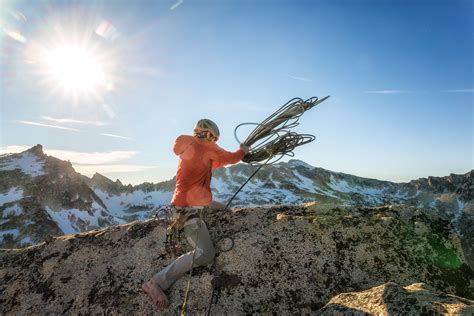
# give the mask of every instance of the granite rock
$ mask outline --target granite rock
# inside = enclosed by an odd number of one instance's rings
[[[474,272],[466,263],[459,240],[449,221],[417,208],[404,206],[360,207],[308,204],[297,206],[282,206],[242,209],[222,214],[206,214],[206,221],[215,240],[224,234],[232,236],[235,242],[233,249],[217,256],[215,270],[210,266],[196,268],[191,279],[188,313],[193,314],[204,314],[208,308],[213,284],[215,288],[215,300],[211,311],[212,315],[273,313],[284,314],[311,314],[328,311],[332,303],[342,305],[341,301],[330,301],[334,296],[350,292],[361,292],[353,297],[362,300],[346,307],[367,312],[361,307],[368,294],[363,291],[374,291],[374,307],[381,300],[380,293],[394,290],[401,295],[410,288],[400,288],[423,282],[436,293],[443,292],[447,300],[454,295],[459,297],[459,306],[472,304],[474,289]],[[152,315],[159,312],[141,289],[141,284],[174,259],[173,255],[165,251],[165,229],[158,220],[150,219],[77,234],[56,237],[38,245],[20,249],[0,249],[0,314],[73,314]],[[161,314],[174,315],[180,311],[188,279],[186,275],[167,290],[172,305]],[[417,306],[425,300],[419,292],[408,306]],[[426,304],[438,304],[431,298],[427,298]],[[384,284],[385,288],[373,288]],[[444,308],[451,310],[448,303]]]

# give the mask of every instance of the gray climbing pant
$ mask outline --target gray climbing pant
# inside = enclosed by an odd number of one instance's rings
[[[194,267],[207,265],[213,261],[215,254],[215,249],[206,225],[204,221],[200,218],[191,218],[184,223],[184,232],[187,242],[195,249],[182,255],[176,259],[170,264],[162,270],[153,276],[153,278],[160,286],[164,290],[168,289],[173,283],[189,271],[190,271],[193,264],[193,254],[194,256]]]

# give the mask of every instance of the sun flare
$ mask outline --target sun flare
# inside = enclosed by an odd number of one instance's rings
[[[94,55],[93,52],[89,51],[84,48],[71,46],[55,47],[46,52],[45,65],[47,74],[53,82],[65,92],[72,92],[73,94],[96,93],[98,89],[105,88],[107,84],[106,76],[104,66],[99,57]]]
[[[95,27],[86,27],[80,32],[65,25],[53,24],[53,26],[45,28],[43,32],[38,34],[29,42],[25,52],[26,59],[30,61],[41,87],[52,95],[58,95],[72,102],[73,105],[98,104],[104,103],[107,95],[115,89],[118,78],[117,69],[118,56],[114,43],[94,32]]]

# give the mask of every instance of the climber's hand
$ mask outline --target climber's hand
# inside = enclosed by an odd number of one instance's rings
[[[246,144],[241,143],[243,144],[240,144],[240,149],[247,155],[250,151],[250,147],[245,145]]]

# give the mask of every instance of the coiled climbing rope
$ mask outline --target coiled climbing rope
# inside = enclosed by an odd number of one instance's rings
[[[260,123],[244,123],[240,124],[235,128],[234,133],[235,138],[238,142],[250,147],[250,152],[244,157],[242,161],[253,165],[259,164],[266,160],[265,164],[274,164],[286,156],[293,157],[294,155],[293,150],[297,147],[306,144],[315,140],[315,136],[308,134],[298,134],[290,130],[299,125],[299,119],[306,111],[326,100],[329,96],[320,99],[314,97],[310,98],[305,101],[300,98],[295,98],[289,101],[266,119]],[[237,136],[237,132],[239,128],[246,125],[256,125],[254,129],[242,143]]]

